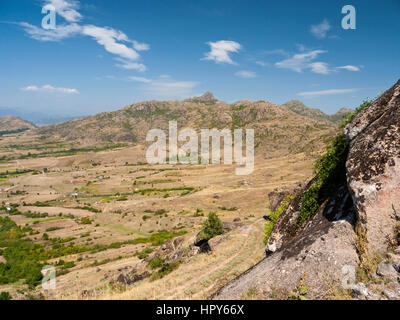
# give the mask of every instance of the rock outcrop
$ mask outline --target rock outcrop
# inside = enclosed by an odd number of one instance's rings
[[[275,223],[267,244],[267,257],[224,287],[212,297],[216,299],[239,299],[244,297],[249,290],[256,291],[260,298],[274,298],[273,292],[295,292],[300,283],[307,288],[307,298],[323,299],[332,294],[332,287],[341,290],[350,288],[343,288],[344,271],[361,268],[367,257],[390,257],[391,263],[387,260],[375,265],[375,270],[372,262],[369,266],[368,275],[363,279],[367,282],[353,282],[350,292],[355,299],[400,299],[400,275],[399,271],[400,249],[400,79],[395,85],[372,103],[365,106],[344,129],[349,151],[345,168],[342,174],[346,173],[347,183],[343,182],[320,206],[315,215],[310,217],[306,224],[298,224],[298,218],[305,192],[312,185],[313,180],[296,194]],[[373,278],[381,280],[379,286],[372,280]]]
[[[330,283],[340,283],[343,277],[342,268],[346,266],[357,266],[358,258],[355,248],[356,237],[352,224],[346,219],[331,222],[323,216],[323,210],[320,210],[313,220],[307,225],[302,233],[282,248],[266,258],[224,287],[214,295],[213,299],[241,299],[251,290],[255,289],[261,294],[262,298],[274,298],[270,294],[277,290],[293,290],[305,276],[307,286],[309,287],[308,296],[317,299],[323,299],[329,290]]]
[[[387,247],[387,238],[393,237],[393,227],[395,221],[393,217],[393,208],[400,211],[400,79],[394,86],[356,116],[352,122],[346,126],[345,133],[350,145],[350,149],[346,165],[347,171],[348,184],[357,210],[360,224],[366,233],[369,249],[378,252],[385,252]]]

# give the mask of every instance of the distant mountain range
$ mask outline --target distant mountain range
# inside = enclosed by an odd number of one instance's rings
[[[72,141],[78,141],[85,145],[89,145],[101,143],[137,143],[141,144],[145,142],[146,134],[150,129],[159,128],[168,131],[168,124],[170,120],[177,120],[179,129],[187,127],[199,130],[203,128],[251,128],[255,130],[256,144],[270,153],[280,153],[308,151],[316,150],[325,144],[327,139],[333,136],[338,129],[337,125],[341,118],[351,110],[342,110],[332,116],[327,115],[320,110],[308,108],[299,101],[291,101],[283,105],[278,105],[263,101],[255,101],[243,100],[230,104],[216,99],[212,93],[208,92],[201,96],[181,101],[146,101],[133,104],[113,112],[104,112],[96,115],[42,127],[38,129],[39,134]]]
[[[0,117],[0,132],[4,132],[8,131],[12,132],[12,131],[32,129],[37,128],[34,124],[25,120],[21,119],[20,117],[10,116],[4,116]]]
[[[79,118],[78,116],[64,116],[50,115],[40,112],[33,112],[25,111],[21,109],[10,108],[4,107],[0,107],[0,117],[5,116],[12,116],[19,117],[34,124],[39,126],[58,123],[67,121],[72,119]]]
[[[300,115],[317,120],[324,121],[324,120],[335,124],[340,124],[346,116],[354,112],[354,110],[345,108],[340,109],[338,112],[332,115],[328,115],[319,109],[311,108],[304,105],[301,101],[297,100],[292,100],[284,104],[286,106],[292,111]]]

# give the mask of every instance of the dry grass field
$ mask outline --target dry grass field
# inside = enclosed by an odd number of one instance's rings
[[[144,146],[120,147],[94,151],[82,150],[66,156],[61,151],[70,148],[47,141],[42,141],[37,137],[28,133],[4,136],[0,145],[3,155],[43,153],[41,155],[3,161],[0,166],[3,175],[0,181],[2,209],[0,217],[8,216],[21,228],[31,228],[27,238],[49,250],[60,247],[64,250],[62,255],[49,258],[46,263],[55,266],[57,271],[57,290],[43,290],[40,285],[28,287],[22,280],[9,284],[0,285],[0,291],[8,291],[16,299],[30,296],[48,299],[205,299],[223,285],[261,260],[264,254],[263,233],[264,221],[262,217],[268,213],[268,193],[276,188],[290,187],[309,178],[312,173],[312,164],[318,154],[302,153],[272,158],[256,152],[255,169],[251,176],[234,175],[235,165],[145,165],[145,150]],[[233,223],[231,229],[210,241],[212,253],[197,253],[192,243],[210,212],[216,212],[224,223]],[[122,276],[147,274],[145,278],[129,284],[117,280]],[[169,264],[174,268],[163,273],[161,267],[152,262],[154,258],[164,261],[176,261]],[[16,214],[10,214],[12,208],[16,208]],[[171,258],[174,254],[178,256],[179,260]],[[75,251],[67,248],[81,248]]]

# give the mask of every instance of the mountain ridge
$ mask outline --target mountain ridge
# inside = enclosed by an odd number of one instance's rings
[[[326,114],[321,110],[317,108],[311,108],[304,105],[304,103],[298,100],[291,100],[283,104],[286,106],[292,111],[301,115],[312,118],[321,120],[325,120],[331,122],[335,124],[340,124],[346,116],[350,115],[350,114],[354,113],[354,110],[347,108],[342,108],[334,114],[330,115]]]
[[[12,131],[23,130],[34,129],[38,127],[32,123],[21,118],[16,116],[7,115],[5,116],[0,116],[0,131]]]
[[[337,126],[332,122],[308,117],[294,112],[284,105],[277,105],[262,100],[255,102],[248,100],[239,101],[231,104],[216,99],[212,93],[208,92],[201,96],[185,100],[159,101],[153,100],[134,103],[112,112],[103,112],[92,116],[38,128],[38,134],[56,137],[70,141],[79,141],[84,145],[103,143],[119,143],[138,144],[145,143],[146,132],[154,128],[158,128],[168,131],[168,122],[176,119],[179,128],[189,127],[198,130],[205,128],[229,129],[242,128],[251,128],[255,130],[256,144],[266,148],[272,148],[273,152],[283,148],[290,153],[293,149],[304,150],[308,148],[311,150],[318,149],[325,144],[324,140],[330,137],[337,130]],[[307,144],[315,144],[315,148]]]

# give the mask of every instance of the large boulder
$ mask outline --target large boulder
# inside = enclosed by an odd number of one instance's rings
[[[295,237],[288,243],[237,278],[225,286],[212,296],[213,299],[241,299],[248,292],[255,289],[262,294],[264,298],[275,298],[269,293],[281,291],[292,291],[303,278],[304,283],[308,288],[307,297],[314,299],[325,299],[332,285],[340,287],[343,279],[343,268],[356,268],[358,264],[358,256],[355,249],[356,237],[353,226],[350,221],[355,220],[348,216],[336,221],[329,221],[323,214],[323,208],[306,226],[301,234]]]
[[[376,269],[367,270],[370,276],[380,276],[383,280],[380,288],[381,296],[370,294],[369,287],[374,286],[373,282],[353,286],[353,292],[359,292],[358,298],[371,299],[379,298],[388,299],[400,299],[400,277],[396,279],[399,271],[400,251],[398,237],[400,225],[400,79],[395,85],[371,104],[360,111],[345,129],[345,136],[350,148],[345,166],[347,183],[343,183],[335,192],[322,203],[315,216],[311,217],[305,224],[299,224],[297,219],[304,193],[314,180],[297,193],[275,223],[267,245],[268,256],[256,265],[219,290],[212,298],[219,299],[241,299],[248,291],[256,289],[265,298],[271,297],[271,292],[277,292],[278,289],[291,292],[301,284],[307,286],[307,298],[325,298],[332,287],[341,289],[344,277],[343,270],[355,270],[368,257],[380,257],[374,253],[391,255],[391,264],[384,262],[378,265]],[[393,281],[386,286],[386,278]],[[393,250],[388,252],[389,244]]]
[[[271,209],[275,211],[281,204],[285,197],[291,194],[293,197],[288,206],[281,214],[275,223],[272,231],[267,243],[266,250],[266,255],[274,252],[290,241],[301,232],[302,228],[297,222],[297,218],[299,213],[301,200],[303,199],[304,191],[307,190],[314,180],[312,180],[303,187],[294,189],[290,192],[282,191],[273,195],[269,195]],[[277,205],[277,199],[281,199]]]
[[[368,241],[368,248],[375,252],[386,252],[388,239],[393,238],[395,221],[394,210],[400,211],[400,79],[396,84],[356,116],[352,122],[345,127],[345,134],[350,144],[348,159],[346,164],[348,184],[358,213],[358,221]]]

